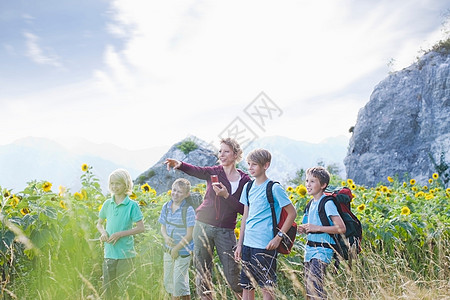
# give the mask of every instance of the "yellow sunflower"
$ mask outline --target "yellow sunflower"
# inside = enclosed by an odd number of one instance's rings
[[[419,191],[419,192],[415,194],[416,199],[417,198],[422,197],[425,195],[423,191]]]
[[[294,190],[294,188],[290,186],[285,190],[288,192],[292,193]]]
[[[406,206],[404,206],[401,210],[401,215],[405,215],[406,216],[410,214],[411,213],[410,209]]]
[[[390,183],[394,182],[394,179],[392,177],[388,176],[387,179]]]
[[[73,196],[74,196],[75,199],[80,201],[84,199],[82,198],[84,198],[82,193],[76,192],[75,192]]]
[[[235,228],[234,231],[236,238],[237,239],[239,239],[240,235],[240,229],[239,228]]]
[[[358,206],[357,209],[359,211],[364,211],[366,207],[365,204],[362,204]]]
[[[350,186],[354,184],[352,183],[354,183],[352,179],[347,179],[347,184]]]
[[[415,185],[416,184],[416,180],[415,179],[411,179],[410,181],[410,185]]]
[[[23,208],[20,210],[21,214],[25,216],[26,215],[30,213],[30,210],[26,207],[24,208]]]
[[[141,186],[141,190],[145,193],[149,192],[151,189],[151,188],[148,183],[145,183],[145,184]]]
[[[59,203],[60,207],[64,209],[68,209],[67,208],[65,203],[62,199]]]
[[[129,198],[133,200],[136,200],[137,198],[137,196],[133,191],[130,196],[129,194]]]
[[[66,187],[65,187],[61,185],[58,187],[59,194],[57,194],[61,197],[63,197],[65,194],[67,190]]]
[[[82,163],[81,169],[84,173],[85,172],[88,170],[89,166],[85,163],[83,165]]]
[[[299,185],[296,189],[296,193],[301,196],[305,196],[307,192],[307,190],[305,186],[303,185]]]
[[[44,192],[48,192],[51,191],[52,184],[50,182],[46,182],[42,185],[42,189],[43,187]]]
[[[439,178],[439,174],[437,173],[433,173],[432,176],[433,179],[437,180]]]
[[[16,196],[13,194],[10,201],[10,205],[14,208],[19,204],[20,199]]]

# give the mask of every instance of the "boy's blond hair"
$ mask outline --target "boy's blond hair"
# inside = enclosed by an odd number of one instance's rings
[[[265,149],[256,149],[252,151],[247,155],[247,161],[251,161],[256,163],[261,166],[263,166],[267,163],[270,163],[271,161],[271,155],[269,151]]]
[[[109,175],[108,184],[110,190],[111,192],[111,181],[115,179],[125,184],[126,188],[126,192],[124,192],[128,195],[132,195],[133,183],[131,177],[128,171],[124,169],[117,169],[114,171]]]
[[[185,190],[186,193],[189,193],[191,188],[191,184],[190,181],[184,178],[178,178],[173,182],[172,187],[177,186]]]
[[[323,167],[319,166],[315,167],[314,167],[307,169],[306,174],[314,177],[318,179],[321,185],[326,184],[326,185],[325,189],[328,185],[330,180],[330,175],[328,171]]]
[[[229,138],[225,138],[221,139],[220,144],[225,144],[229,146],[237,156],[236,161],[236,162],[240,162],[242,159],[243,151],[237,141],[233,139],[228,137]]]

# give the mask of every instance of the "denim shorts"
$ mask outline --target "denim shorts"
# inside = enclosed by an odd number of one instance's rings
[[[273,287],[276,283],[277,278],[276,274],[277,258],[277,254],[276,250],[259,249],[250,247],[244,245],[242,248],[242,268],[240,278],[240,285],[245,289],[254,289],[255,282],[261,287]]]

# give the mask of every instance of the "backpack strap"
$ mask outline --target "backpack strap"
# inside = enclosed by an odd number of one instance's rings
[[[186,229],[187,227],[187,211],[189,206],[187,202],[183,205],[182,210],[182,217],[183,225]]]
[[[274,200],[273,193],[272,189],[274,184],[280,182],[275,182],[270,180],[267,184],[266,189],[266,195],[271,209],[273,228],[273,233],[274,237],[276,236],[277,232],[276,225],[277,227],[276,215],[274,205]],[[246,193],[248,203],[250,206],[250,203],[248,199],[249,193],[250,190],[254,181],[253,179],[253,181],[249,181],[247,184]]]
[[[322,200],[321,198],[318,208],[319,217],[323,226],[330,226],[330,223],[326,214],[325,208],[325,204],[329,201],[333,201],[334,203],[334,199],[333,196],[325,196]]]
[[[178,224],[171,222],[167,221],[168,210],[168,206],[166,203],[165,208],[165,219],[166,223],[179,228],[187,228],[187,211],[189,206],[191,206],[186,201],[182,207],[181,206],[182,211],[181,212],[183,224]]]
[[[329,200],[333,201],[333,197],[331,196],[326,196],[320,200],[318,208],[319,217],[323,226],[330,226],[330,224],[325,211],[325,206],[326,202],[331,201]],[[309,210],[311,203],[313,200],[312,198],[307,204],[305,207],[304,212],[305,215]],[[323,232],[319,232],[317,233],[321,233]]]
[[[271,209],[273,228],[273,232],[274,238],[277,234],[277,228],[276,230],[277,223],[275,210],[274,205],[274,201],[272,188],[275,183],[276,182],[270,181],[269,181],[266,187],[266,195]]]
[[[246,195],[248,203],[249,205],[248,195],[249,197],[249,192],[251,188],[254,181],[255,180],[250,180],[252,181],[248,181],[247,184],[246,191]]]
[[[326,214],[325,208],[325,204],[329,201],[332,201],[335,205],[338,211],[339,215],[341,215],[341,211],[339,206],[336,202],[334,197],[330,195],[326,195],[320,202],[318,208],[319,217],[321,221],[323,226],[329,226],[331,225]],[[342,250],[336,234],[329,234],[334,241],[335,242],[335,246],[330,248],[335,250],[334,256],[335,260],[335,264],[337,268],[339,264],[339,260],[337,254],[336,256],[336,252],[341,254],[342,256]],[[323,232],[319,232],[317,233],[321,233]]]

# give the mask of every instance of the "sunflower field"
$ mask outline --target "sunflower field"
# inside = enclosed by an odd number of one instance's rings
[[[370,188],[357,185],[351,180],[334,180],[333,184],[350,187],[353,193],[352,208],[363,224],[363,237],[362,252],[350,263],[343,261],[338,269],[329,268],[325,287],[330,299],[450,299],[450,189],[444,187],[437,172],[430,177],[427,185],[419,185],[413,178],[404,183],[388,176],[388,184]],[[1,213],[0,242],[1,299],[102,299],[101,279],[102,273],[103,250],[96,227],[99,209],[109,195],[102,190],[91,165],[83,164],[80,171],[81,190],[71,191],[62,186],[54,187],[50,181],[32,181],[23,191],[14,192],[5,187],[0,187]],[[163,204],[170,199],[170,191],[159,195],[147,184],[135,186],[131,198],[139,203],[144,216],[145,232],[134,237],[138,256],[135,261],[136,280],[129,282],[133,294],[124,295],[124,299],[170,299],[164,290],[162,260],[163,250],[158,219]],[[302,264],[305,240],[304,236],[298,235],[292,254],[278,257],[278,273],[277,299],[304,299],[303,270]],[[298,212],[297,222],[301,223],[304,207],[309,199],[304,185],[285,186],[287,193]],[[233,299],[222,276],[221,267],[217,262],[214,274],[215,299]],[[194,272],[192,268],[191,277],[191,292],[195,299]],[[193,187],[193,191],[205,193],[205,185],[201,184]],[[234,231],[239,237],[239,229]]]

